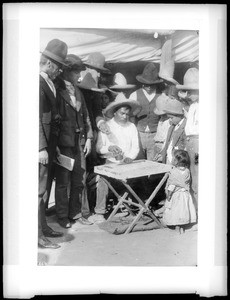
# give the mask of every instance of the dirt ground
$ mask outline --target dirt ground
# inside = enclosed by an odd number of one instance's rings
[[[183,234],[178,234],[173,230],[166,228],[146,231],[132,232],[126,235],[122,234],[118,235],[113,234],[101,229],[96,224],[90,225],[85,225],[75,224],[69,229],[62,228],[57,224],[55,215],[48,217],[49,226],[55,230],[64,232],[64,236],[60,238],[49,238],[54,242],[58,243],[62,246],[57,249],[38,249],[38,259],[40,265],[59,266],[196,266],[197,262],[197,231],[189,229]]]
[[[127,234],[121,234],[117,235],[101,229],[96,224],[90,225],[73,224],[70,229],[63,229],[56,221],[55,210],[47,218],[49,226],[55,230],[63,232],[64,236],[60,238],[48,238],[52,241],[58,243],[61,247],[57,249],[38,249],[38,259],[39,265],[60,266],[196,266],[197,262],[197,231],[190,229],[186,230],[184,234],[179,234],[173,230],[168,228],[156,229],[145,231],[138,231]],[[55,207],[54,194],[55,183],[53,184],[49,202],[49,207]],[[128,214],[120,211],[117,215],[126,215]]]

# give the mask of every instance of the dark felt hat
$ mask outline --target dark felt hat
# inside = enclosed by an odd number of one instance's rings
[[[64,42],[58,39],[52,39],[47,45],[45,49],[42,53],[42,54],[55,62],[62,65],[67,66],[64,61],[65,61],[67,55],[68,49],[67,44]]]
[[[145,67],[142,74],[137,75],[136,78],[138,81],[144,84],[150,84],[148,85],[157,84],[163,82],[163,80],[159,78],[158,73],[158,71],[156,65],[153,63],[148,63]]]
[[[87,61],[86,60],[85,65],[98,70],[101,72],[107,73],[111,73],[110,70],[104,67],[105,61],[105,57],[99,52],[94,52],[89,55]]]
[[[68,54],[65,60],[65,64],[69,66],[68,67],[72,70],[75,70],[76,69],[80,71],[83,70],[85,70],[85,66],[81,59],[77,55],[73,54]]]

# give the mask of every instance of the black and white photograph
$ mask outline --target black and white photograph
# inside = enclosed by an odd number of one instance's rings
[[[227,151],[226,140],[227,102],[226,5],[164,4],[40,3],[4,4],[3,31],[3,125],[3,161],[4,183],[3,204],[4,292],[6,298],[31,298],[37,295],[128,294],[196,294],[207,297],[227,295],[226,275],[227,231]]]

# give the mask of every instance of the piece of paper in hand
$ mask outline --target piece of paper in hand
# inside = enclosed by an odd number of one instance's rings
[[[75,160],[69,157],[62,154],[60,154],[56,159],[55,157],[54,162],[59,165],[71,171],[73,170],[73,168]]]

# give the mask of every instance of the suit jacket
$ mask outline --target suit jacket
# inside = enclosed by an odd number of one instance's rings
[[[173,132],[172,129],[174,127],[175,129],[175,126],[172,125],[169,127],[165,145],[161,152],[162,158],[162,162],[165,163],[166,163],[167,154],[167,150],[170,142],[172,139],[172,150],[174,150],[176,146],[177,148],[178,149],[183,150],[185,149],[186,137],[184,129],[185,129],[186,122],[186,118],[185,117],[179,128],[176,130],[173,129]],[[171,139],[169,141],[169,135],[172,134]],[[170,132],[172,131],[172,133]]]
[[[93,131],[98,131],[97,124],[100,120],[104,120],[104,117],[102,111],[102,97],[101,93],[100,93],[93,91],[82,89],[82,92],[84,96],[85,101],[89,115]]]
[[[77,131],[80,135],[80,141],[81,145],[85,145],[86,139],[93,139],[93,134],[90,120],[88,111],[85,102],[83,95],[79,89],[75,85],[75,95],[77,103],[76,107],[73,106],[71,99],[63,81],[59,80],[57,89],[59,100],[59,110],[61,117],[60,132],[58,140],[58,145],[64,147],[74,147],[76,141],[75,137]]]
[[[45,148],[49,148],[51,135],[53,134],[57,136],[59,132],[59,128],[60,116],[58,112],[58,105],[57,100],[54,96],[47,83],[41,75],[40,74],[39,95],[39,151]]]

